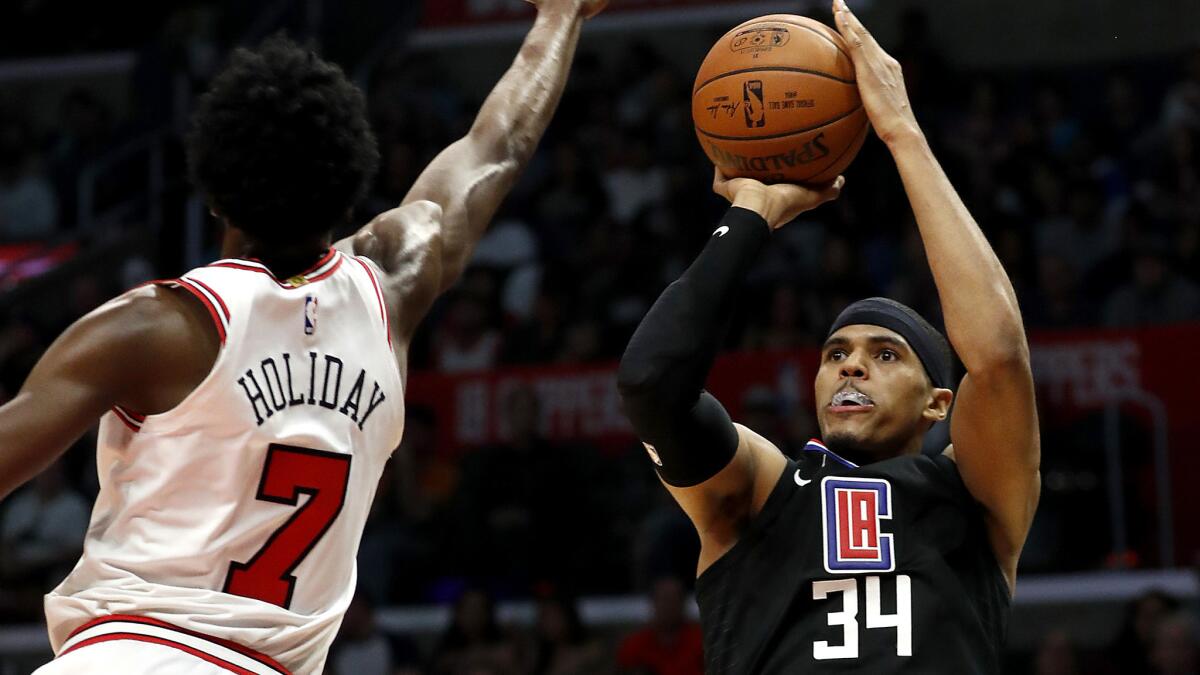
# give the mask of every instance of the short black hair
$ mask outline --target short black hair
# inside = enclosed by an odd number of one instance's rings
[[[199,102],[186,143],[190,176],[218,214],[259,242],[282,245],[298,237],[328,232],[339,226],[364,194],[379,165],[379,150],[367,118],[365,97],[337,65],[330,63],[281,34],[269,38],[254,50],[239,48]]]
[[[893,331],[904,337],[918,357],[933,387],[955,389],[953,378],[953,353],[944,335],[916,311],[900,302],[885,297],[873,297],[857,301],[846,307],[837,317],[828,332],[827,339],[844,326],[856,324],[876,325]]]

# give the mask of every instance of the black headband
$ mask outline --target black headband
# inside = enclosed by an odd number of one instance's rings
[[[904,337],[917,355],[934,386],[940,388],[950,388],[951,374],[950,352],[948,344],[942,334],[915,311],[903,304],[889,299],[876,297],[861,300],[851,304],[838,315],[829,331],[829,337],[844,326],[862,324],[879,326],[893,331]]]

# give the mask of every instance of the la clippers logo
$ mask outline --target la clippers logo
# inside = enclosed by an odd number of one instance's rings
[[[822,480],[822,495],[824,562],[826,571],[832,573],[889,572],[895,570],[893,534],[881,532],[881,522],[892,518],[891,489],[888,481],[881,479],[849,478],[829,476]]]

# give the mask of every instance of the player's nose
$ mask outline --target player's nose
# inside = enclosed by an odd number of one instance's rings
[[[839,376],[843,378],[869,379],[869,372],[861,356],[857,352],[849,355],[841,364],[839,371]]]

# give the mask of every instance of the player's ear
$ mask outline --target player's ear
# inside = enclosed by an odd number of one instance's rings
[[[947,418],[953,401],[954,393],[952,390],[943,388],[931,387],[928,401],[922,416],[931,422],[943,421]]]

